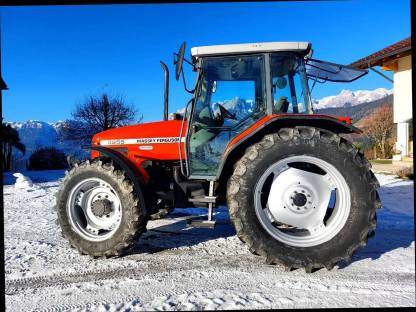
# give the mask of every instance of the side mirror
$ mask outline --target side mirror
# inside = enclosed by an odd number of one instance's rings
[[[181,45],[179,50],[178,53],[175,53],[174,64],[175,66],[176,64],[175,76],[176,80],[179,80],[180,74],[181,74],[184,56],[186,45],[186,44],[184,41]]]

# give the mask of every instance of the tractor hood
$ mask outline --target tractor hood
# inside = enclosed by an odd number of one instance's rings
[[[143,158],[162,160],[179,160],[179,145],[180,137],[179,137],[182,121],[178,120],[169,120],[167,121],[153,122],[116,128],[98,133],[92,138],[92,144],[114,149],[124,153],[128,153],[129,157],[135,156]],[[186,124],[183,128],[186,129]]]

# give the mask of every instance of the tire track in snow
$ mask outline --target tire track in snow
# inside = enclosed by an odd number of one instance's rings
[[[25,289],[35,289],[58,286],[65,286],[76,283],[100,281],[105,280],[115,280],[127,278],[142,278],[144,274],[166,273],[172,271],[206,270],[214,262],[223,268],[238,268],[241,261],[242,256],[236,256],[231,259],[229,257],[221,262],[216,256],[205,257],[204,260],[209,263],[203,263],[202,258],[198,265],[192,262],[195,260],[191,255],[185,255],[190,257],[189,262],[183,262],[183,265],[171,267],[167,264],[173,263],[170,261],[160,261],[164,259],[147,258],[146,260],[142,259],[137,261],[143,261],[144,267],[136,266],[124,268],[91,270],[78,273],[59,273],[49,276],[39,276],[23,278],[11,279],[5,281],[5,293],[8,295],[14,295]],[[188,250],[174,250],[177,251],[190,253]],[[244,258],[255,258],[257,257],[249,255]],[[252,268],[257,264],[253,263]]]
[[[108,302],[101,300],[94,300],[84,304],[63,304],[36,311],[60,311],[65,310],[88,311],[94,311],[98,309],[101,311],[119,311],[123,310],[130,311],[132,308],[142,310],[157,310],[167,306],[169,310],[184,309],[189,310],[189,305],[198,304],[195,308],[199,309],[206,308],[203,304],[213,304],[219,309],[224,302],[220,302],[215,305],[216,300],[222,300],[222,296],[235,295],[240,303],[245,301],[251,308],[291,307],[297,299],[292,297],[285,297],[285,294],[276,294],[270,293],[270,289],[264,288],[255,289],[252,282],[247,288],[245,292],[244,289],[235,290],[223,288],[218,285],[207,285],[202,292],[198,291],[190,293],[186,291],[173,294],[167,291],[165,295],[161,295],[154,297],[152,301],[146,303],[141,301],[140,295],[122,297],[116,300]],[[287,292],[309,295],[320,297],[332,297],[357,295],[370,297],[374,298],[386,296],[393,298],[396,296],[407,297],[412,296],[413,290],[411,286],[403,288],[403,279],[413,280],[411,274],[404,274],[400,277],[402,284],[393,283],[386,281],[382,283],[374,283],[374,280],[364,282],[360,280],[356,280],[356,276],[351,275],[350,272],[347,279],[342,278],[335,282],[327,276],[323,277],[319,276],[312,278],[307,278],[300,276],[282,276],[282,280],[273,284],[273,287],[282,288]],[[253,295],[260,299],[259,306],[251,306],[253,303]],[[203,295],[204,300],[197,302],[191,297]],[[227,304],[232,304],[234,300],[227,300]],[[269,305],[266,303],[272,299]]]
[[[189,261],[178,261],[177,265],[171,266],[172,262],[147,257],[138,262],[142,266],[138,266],[110,269],[92,270],[76,273],[59,273],[49,276],[40,276],[5,280],[5,295],[15,295],[25,291],[31,291],[43,288],[54,287],[70,287],[72,284],[110,280],[122,280],[127,278],[136,279],[141,279],[145,276],[159,274],[171,274],[175,272],[206,271],[231,271],[236,270],[240,272],[244,271],[249,274],[257,272],[260,264],[263,271],[281,275],[281,279],[273,283],[273,287],[290,289],[295,290],[325,292],[340,292],[347,293],[368,294],[376,292],[380,295],[392,295],[396,293],[414,293],[414,273],[397,273],[393,279],[384,280],[380,277],[373,276],[357,278],[357,273],[339,271],[329,272],[323,276],[315,273],[306,275],[300,275],[294,272],[285,272],[277,266],[264,265],[262,257],[246,256],[241,255],[232,257],[228,256],[227,259],[219,259],[215,256],[207,256],[197,260],[189,254]],[[339,281],[334,281],[333,273],[339,277]],[[243,261],[245,269],[241,270]],[[404,283],[410,287],[403,287]]]

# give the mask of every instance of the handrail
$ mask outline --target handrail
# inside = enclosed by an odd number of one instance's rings
[[[184,123],[187,118],[188,110],[189,105],[192,103],[192,99],[190,100],[189,100],[185,108],[184,114],[182,119],[180,131],[179,136],[178,146],[180,163],[180,167],[182,175],[186,176],[188,175],[184,173],[183,162],[182,155],[182,151],[181,146],[182,138]],[[187,172],[188,174],[188,170],[187,168]],[[186,152],[185,155],[186,157]]]

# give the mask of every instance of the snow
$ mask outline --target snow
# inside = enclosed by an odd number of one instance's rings
[[[27,177],[20,173],[14,173],[13,176],[16,177],[16,181],[14,185],[14,187],[20,189],[25,189],[30,188],[34,185],[33,184],[32,180],[28,177]]]
[[[342,90],[338,95],[328,96],[323,98],[319,100],[314,100],[314,109],[320,109],[334,107],[342,107],[346,105],[350,106],[354,106],[370,102],[381,99],[393,93],[393,89],[378,88],[373,90],[358,90],[354,91],[348,90]]]
[[[16,189],[15,185],[21,176],[15,177],[10,173],[6,173],[4,179],[4,230],[6,302],[7,311],[69,311],[121,311],[166,310],[303,308],[415,306],[415,262],[413,181],[405,181],[393,176],[376,174],[381,185],[380,194],[383,208],[378,211],[378,224],[375,236],[369,240],[368,245],[355,254],[352,263],[340,263],[331,272],[324,269],[308,275],[302,270],[287,272],[280,266],[267,265],[262,258],[251,254],[246,247],[236,236],[225,207],[217,208],[215,217],[219,222],[214,230],[185,227],[191,213],[202,215],[206,211],[202,209],[176,209],[168,218],[149,222],[147,231],[135,244],[128,254],[120,258],[96,259],[79,255],[60,235],[53,206],[55,202],[54,195],[65,172],[57,171],[22,172],[23,176],[30,177],[36,187]]]

